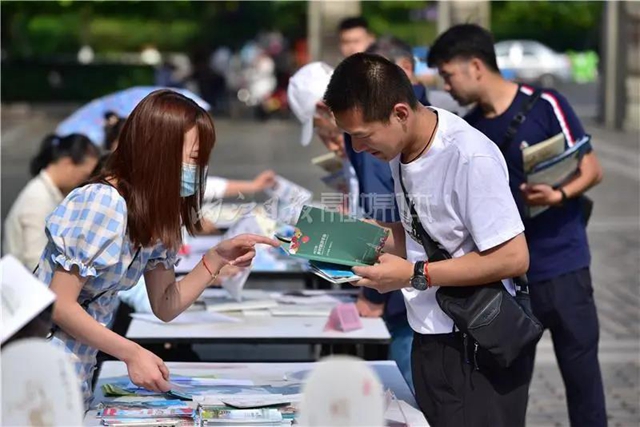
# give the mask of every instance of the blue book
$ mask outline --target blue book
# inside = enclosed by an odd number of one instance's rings
[[[585,137],[579,141],[572,147],[554,157],[537,164],[527,176],[527,182],[530,184],[546,184],[552,186],[558,186],[563,184],[572,178],[578,172],[581,159],[591,146],[589,137]]]
[[[311,272],[328,281],[336,284],[354,282],[359,280],[362,278],[352,272],[351,267],[339,264],[335,264],[316,261],[310,261],[310,268]]]

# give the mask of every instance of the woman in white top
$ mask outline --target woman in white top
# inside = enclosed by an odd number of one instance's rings
[[[64,198],[69,192],[88,179],[89,175],[96,165],[99,157],[99,150],[86,136],[79,134],[72,134],[63,138],[52,135],[43,140],[39,153],[31,160],[30,171],[33,177],[21,192],[11,208],[4,225],[4,253],[13,255],[23,263],[28,269],[33,270],[37,264],[47,242],[45,231],[45,219]]]

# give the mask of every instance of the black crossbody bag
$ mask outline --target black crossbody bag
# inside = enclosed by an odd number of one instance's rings
[[[516,284],[516,295],[515,299],[506,289],[501,281],[479,286],[461,286],[439,287],[436,293],[436,300],[443,312],[449,316],[460,331],[469,336],[475,341],[474,347],[486,350],[501,367],[509,367],[523,351],[534,346],[542,336],[543,328],[541,324],[533,315],[531,311],[526,276],[514,280]],[[406,190],[402,177],[401,165],[399,162],[399,178],[406,203],[410,210],[414,235],[418,235],[430,263],[451,259],[450,254],[439,247],[423,227]]]

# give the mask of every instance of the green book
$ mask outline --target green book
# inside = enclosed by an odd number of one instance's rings
[[[290,255],[310,260],[350,266],[372,265],[376,262],[383,248],[389,233],[387,229],[338,213],[304,205],[296,225],[294,234],[287,250]]]

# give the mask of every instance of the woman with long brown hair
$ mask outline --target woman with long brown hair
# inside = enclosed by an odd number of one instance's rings
[[[92,375],[99,350],[125,362],[132,382],[147,389],[158,391],[169,391],[169,371],[160,358],[107,328],[117,306],[117,293],[135,285],[143,274],[153,311],[158,318],[168,322],[189,307],[215,278],[225,265],[248,266],[255,254],[254,245],[260,243],[276,246],[277,242],[269,238],[252,235],[243,235],[224,241],[207,252],[190,274],[176,282],[173,268],[182,238],[182,226],[192,234],[200,228],[198,214],[204,190],[203,185],[210,153],[215,143],[214,125],[209,115],[190,99],[169,90],[161,90],[150,94],[136,107],[123,126],[117,149],[111,155],[102,173],[89,184],[72,191],[47,219],[46,226],[48,242],[40,261],[37,275],[56,293],[57,299],[53,315],[54,327],[52,341],[72,355],[81,381],[86,406],[90,403]]]

